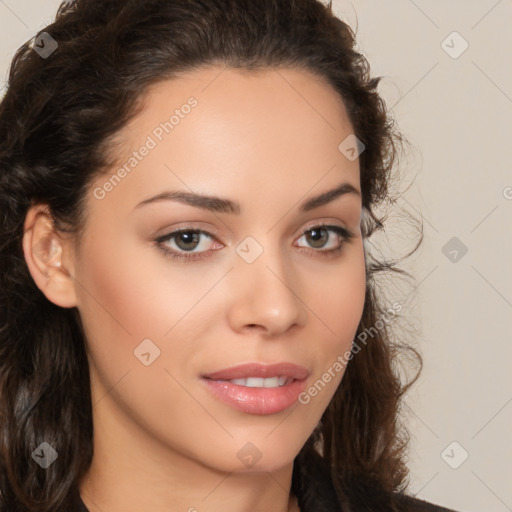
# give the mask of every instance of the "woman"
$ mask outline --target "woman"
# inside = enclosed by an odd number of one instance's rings
[[[277,511],[447,510],[407,496],[406,433],[398,421],[399,402],[411,383],[401,383],[393,368],[400,344],[391,341],[391,323],[402,307],[398,301],[385,305],[374,279],[375,272],[400,269],[370,257],[363,242],[384,225],[373,209],[391,199],[388,187],[400,137],[393,127],[364,57],[356,51],[353,31],[318,0],[79,0],[62,4],[54,23],[16,53],[0,112],[0,197],[2,210],[0,372],[1,420],[0,511]]]

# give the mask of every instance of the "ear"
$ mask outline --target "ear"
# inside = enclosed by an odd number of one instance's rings
[[[31,275],[38,287],[51,302],[59,306],[67,308],[76,306],[77,302],[73,276],[74,274],[73,268],[69,268],[73,263],[73,256],[71,240],[64,237],[55,229],[53,219],[47,205],[41,204],[29,207],[24,224],[23,249],[26,262]]]

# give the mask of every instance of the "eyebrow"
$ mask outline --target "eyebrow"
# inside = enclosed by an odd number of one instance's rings
[[[240,214],[241,208],[239,204],[230,200],[213,196],[209,196],[183,191],[165,191],[142,201],[135,207],[136,209],[149,204],[166,200],[180,202],[191,206],[200,208],[219,213]],[[299,208],[300,212],[306,212],[329,203],[339,197],[349,194],[362,195],[354,186],[346,182],[331,190],[309,199],[301,204]]]

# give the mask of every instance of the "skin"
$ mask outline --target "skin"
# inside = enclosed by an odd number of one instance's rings
[[[84,328],[91,375],[94,431],[94,459],[80,486],[81,497],[91,512],[170,511],[298,511],[297,501],[290,491],[293,460],[317,424],[344,375],[340,370],[308,404],[299,403],[280,413],[261,415],[240,412],[214,397],[200,381],[200,375],[245,362],[293,362],[309,369],[308,386],[318,380],[351,345],[363,311],[365,284],[364,256],[361,232],[361,196],[348,193],[319,208],[299,213],[300,203],[347,182],[360,192],[359,160],[349,161],[337,147],[353,131],[341,98],[322,78],[298,69],[263,70],[253,74],[211,65],[153,86],[147,91],[143,110],[119,135],[115,151],[121,165],[158,125],[193,95],[198,104],[103,200],[93,196],[94,187],[102,186],[118,167],[95,180],[87,198],[87,219],[80,246],[75,238],[55,231],[44,205],[33,206],[27,214],[23,247],[31,275],[49,300],[63,307],[78,307]],[[226,198],[240,203],[240,215],[212,212],[174,201],[159,201],[136,209],[139,202],[167,190],[183,190]],[[196,261],[174,260],[151,242],[182,227],[207,231],[193,252],[209,251],[209,256]],[[354,235],[333,258],[321,252],[339,246],[342,237],[329,230],[323,248],[307,230],[324,222],[348,229]],[[247,264],[235,249],[249,235],[264,249],[255,261]],[[134,350],[148,337],[161,353],[148,367],[134,356]],[[236,454],[250,441],[262,457],[250,468]],[[41,247],[52,248],[49,257],[41,258]],[[176,239],[166,246],[180,252]]]

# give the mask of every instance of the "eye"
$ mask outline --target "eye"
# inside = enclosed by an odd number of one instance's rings
[[[219,244],[211,234],[203,230],[190,228],[184,228],[172,232],[155,240],[154,244],[167,255],[177,260],[188,261],[194,261],[209,257],[214,249],[208,249],[209,245]],[[301,247],[300,251],[306,254],[323,257],[334,256],[340,254],[345,244],[355,236],[342,226],[328,225],[317,225],[307,229],[298,240],[305,239],[311,247]]]
[[[346,229],[340,226],[322,224],[308,228],[301,237],[299,241],[304,238],[313,249],[307,247],[302,249],[303,252],[309,255],[313,253],[319,253],[320,256],[335,256],[340,254],[346,243],[353,238],[354,235]]]
[[[166,254],[176,259],[187,260],[193,260],[203,258],[210,254],[211,250],[205,250],[205,238],[211,241],[215,239],[210,234],[203,230],[186,228],[174,231],[155,240],[155,244]],[[198,251],[193,252],[196,248],[203,249]]]

